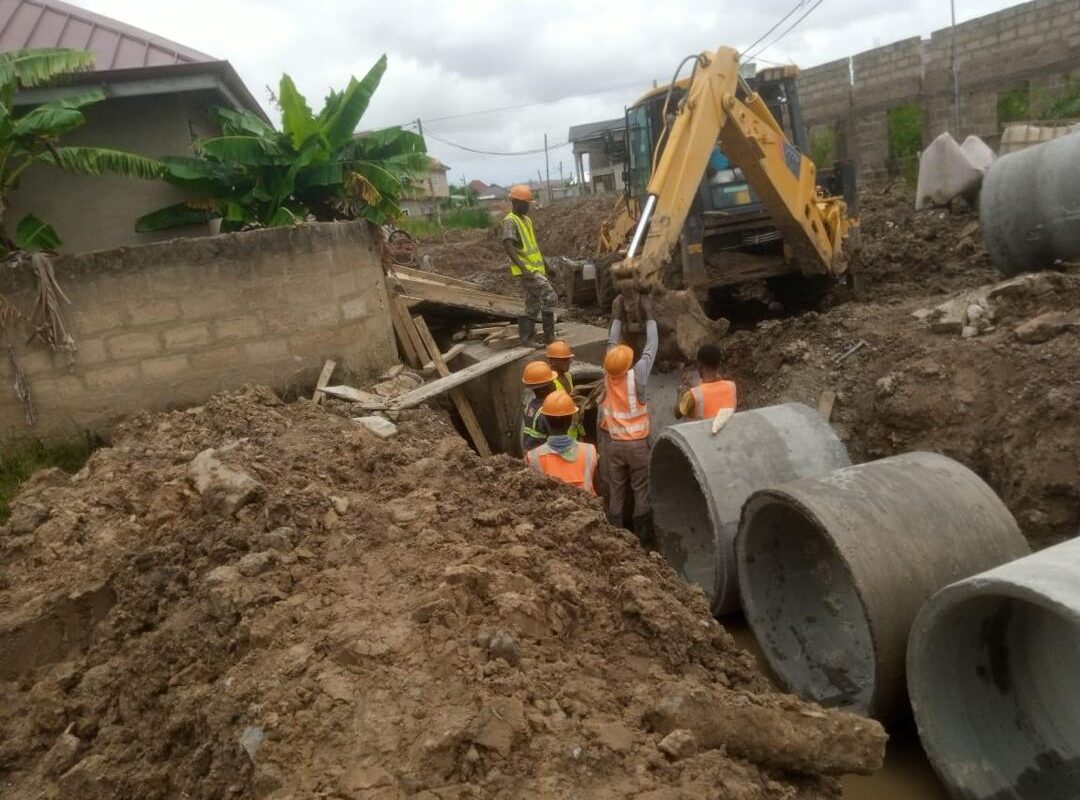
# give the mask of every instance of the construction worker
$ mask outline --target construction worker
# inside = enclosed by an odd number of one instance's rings
[[[541,473],[577,487],[592,495],[596,495],[596,478],[599,459],[596,446],[575,440],[569,434],[569,429],[573,425],[578,409],[571,395],[561,389],[548,394],[542,403],[541,412],[546,422],[548,437],[546,442],[526,453],[526,460],[531,467]]]
[[[546,275],[546,264],[537,242],[532,220],[529,214],[529,206],[533,198],[531,188],[521,184],[511,187],[510,194],[512,209],[502,221],[501,238],[511,262],[511,274],[520,279],[525,299],[526,316],[518,318],[519,337],[523,345],[532,345],[537,315],[542,318],[544,344],[550,344],[555,339],[555,318],[554,313],[558,300],[556,293]]]
[[[676,409],[676,418],[711,419],[722,409],[735,409],[737,404],[737,391],[735,383],[721,378],[720,371],[722,360],[722,351],[715,344],[705,344],[699,348],[696,359],[697,370],[701,380],[700,384],[691,388],[682,395]]]
[[[547,362],[557,375],[555,382],[556,388],[565,392],[573,398],[574,392],[573,378],[569,370],[574,355],[569,345],[564,341],[559,340],[550,343],[546,349]],[[574,420],[569,430],[569,435],[576,440],[580,440],[584,435],[584,428],[578,415]]]
[[[628,484],[633,493],[633,529],[645,546],[652,546],[654,542],[649,493],[650,419],[645,390],[658,349],[658,331],[650,299],[644,294],[640,301],[646,320],[646,340],[640,357],[635,364],[633,348],[620,342],[624,317],[622,296],[614,302],[608,348],[604,361],[605,379],[605,392],[601,407],[600,425],[607,439],[602,457],[607,461],[605,468],[608,484],[608,519],[612,524],[622,526],[622,516]]]
[[[543,444],[548,438],[546,422],[541,412],[542,402],[547,396],[556,391],[555,382],[557,375],[544,360],[534,360],[525,365],[522,381],[524,385],[532,389],[534,394],[524,411],[521,435],[522,452],[525,453]]]

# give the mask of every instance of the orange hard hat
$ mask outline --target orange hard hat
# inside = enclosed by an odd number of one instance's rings
[[[605,356],[604,363],[605,372],[613,376],[620,376],[626,373],[633,363],[634,357],[634,351],[629,345],[621,344],[609,350]]]
[[[558,340],[550,343],[547,347],[546,356],[553,359],[568,359],[573,357],[573,353],[569,345],[564,341]]]
[[[512,187],[509,194],[511,199],[529,202],[533,201],[533,195],[529,186],[523,184],[519,184]]]
[[[523,383],[528,386],[541,386],[554,381],[557,377],[557,373],[543,360],[535,360],[528,363],[525,368],[523,374]]]
[[[566,391],[558,390],[548,395],[544,400],[541,407],[541,413],[546,416],[557,417],[564,417],[571,416],[577,412],[578,408],[570,395]]]

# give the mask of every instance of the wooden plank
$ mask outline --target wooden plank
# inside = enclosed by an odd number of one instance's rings
[[[825,421],[830,421],[831,415],[836,398],[836,392],[830,389],[822,392],[819,398],[817,410]]]
[[[482,361],[417,388],[395,398],[390,407],[397,410],[415,407],[451,389],[515,361],[527,355],[536,353],[532,347],[518,347],[494,355]]]
[[[425,281],[479,291],[485,291],[482,286],[476,283],[453,277],[418,269],[399,266],[395,266],[394,270],[399,279],[407,279]]]
[[[325,393],[322,391],[328,383],[336,366],[336,362],[328,359],[325,363],[319,376],[312,399],[314,404],[319,405],[324,401]]]
[[[385,399],[374,394],[362,391],[346,385],[338,385],[336,386],[325,386],[322,390],[325,395],[357,404],[368,410],[383,410],[388,406]]]
[[[469,400],[460,386],[449,390],[449,394],[479,454],[486,457],[493,454]],[[422,316],[415,316],[413,320],[420,338],[433,362],[440,376],[445,377],[451,374],[441,354],[438,346],[431,334]]]
[[[404,359],[412,366],[419,367],[422,362],[409,334],[404,321],[408,316],[403,310],[404,306],[399,295],[390,294],[389,301],[392,325]]]
[[[454,345],[446,352],[441,354],[443,362],[447,363],[451,361],[466,349],[466,344],[462,342]],[[426,373],[438,369],[435,363],[432,359],[423,365],[422,371]]]
[[[513,318],[525,315],[525,306],[522,299],[484,291],[478,288],[468,288],[437,283],[430,280],[399,276],[404,295],[411,301],[424,301],[447,306],[458,307],[489,314]]]
[[[403,334],[409,342],[411,350],[417,355],[412,365],[419,368],[427,359],[424,346],[416,330],[410,311],[400,296],[396,296],[393,301],[397,304],[400,323]]]

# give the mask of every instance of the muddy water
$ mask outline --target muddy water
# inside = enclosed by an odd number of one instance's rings
[[[871,776],[847,776],[842,780],[844,800],[949,800],[946,792],[929,763],[921,747],[913,723],[890,726],[889,731],[890,737],[883,769]],[[752,633],[741,616],[725,617],[722,622],[739,644],[754,655],[765,675],[771,674],[767,663]]]

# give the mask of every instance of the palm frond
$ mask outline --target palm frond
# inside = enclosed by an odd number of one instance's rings
[[[387,59],[384,53],[360,82],[352,78],[334,114],[324,122],[322,130],[333,149],[341,147],[351,140],[361,118],[366,111],[374,92],[377,88],[386,69]]]
[[[99,175],[110,174],[146,179],[157,179],[162,177],[164,169],[162,164],[158,161],[133,154],[104,148],[66,146],[53,148],[34,157],[35,161],[53,166],[68,172]]]
[[[0,84],[16,83],[22,88],[32,88],[46,84],[63,74],[82,71],[91,68],[96,58],[95,53],[64,48],[35,48],[0,53]]]

